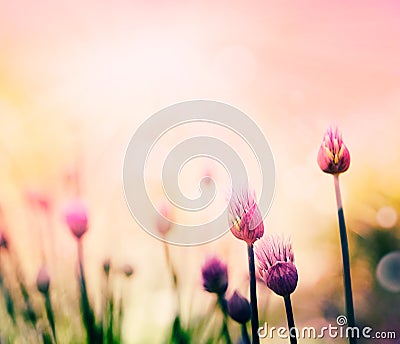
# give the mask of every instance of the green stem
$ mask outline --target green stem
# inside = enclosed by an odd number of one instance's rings
[[[187,342],[186,333],[182,326],[180,314],[181,310],[181,304],[178,279],[170,254],[168,242],[163,241],[164,250],[166,262],[171,275],[172,284],[173,286],[176,298],[176,315],[173,326],[172,339],[174,343],[179,337],[179,343],[183,344]]]
[[[339,181],[339,176],[337,173],[334,177],[334,181],[336,197],[337,204],[340,235],[341,246],[343,266],[344,287],[345,291],[346,312],[348,324],[349,327],[355,327],[355,321],[353,301],[352,290],[351,276],[350,269],[350,262],[348,242],[347,234],[344,215],[341,196]],[[349,344],[356,344],[357,341],[355,337],[349,337]]]
[[[55,326],[54,314],[52,306],[49,292],[48,292],[44,294],[45,300],[45,304],[46,314],[52,331],[52,335],[54,340],[54,343],[57,343],[56,335]]]
[[[1,263],[2,249],[1,247],[0,249],[0,292],[3,294],[7,312],[10,317],[11,318],[14,325],[16,324],[16,317],[14,301],[13,299],[10,291],[6,284],[6,281],[4,280]]]
[[[168,243],[164,242],[163,242],[165,257],[167,265],[170,271],[172,283],[176,294],[177,306],[177,314],[180,314],[181,305],[179,291],[179,287],[177,274],[174,267],[170,254]]]
[[[201,340],[206,337],[207,332],[209,332],[209,328],[213,323],[213,317],[215,314],[215,312],[219,305],[217,301],[214,305],[214,302],[212,306],[209,310],[204,317],[201,318],[199,323],[195,330],[194,335],[196,335],[196,338],[199,338],[199,342],[205,342],[205,340]]]
[[[106,271],[104,270],[105,277],[104,288],[104,297],[103,306],[102,323],[103,343],[112,343],[113,319],[113,315],[111,310],[113,307],[113,302],[112,298],[113,296],[110,290],[109,276],[110,270]]]
[[[81,302],[82,318],[86,331],[87,339],[87,343],[101,343],[102,339],[100,340],[97,329],[95,317],[89,301],[86,283],[84,272],[83,263],[83,248],[81,240],[78,240],[78,252],[79,274],[80,290]]]
[[[218,302],[220,306],[221,310],[223,314],[223,321],[221,335],[225,338],[226,344],[231,344],[232,342],[230,337],[228,328],[227,323],[228,316],[227,311],[227,302],[223,295],[219,295],[218,298]]]
[[[243,344],[249,344],[251,343],[250,340],[246,325],[247,324],[243,324],[241,325],[242,333],[242,340]]]
[[[297,335],[296,333],[294,319],[290,295],[286,295],[288,296],[284,296],[284,300],[287,318],[289,335],[290,341],[291,344],[297,344]]]
[[[249,274],[250,278],[250,294],[251,316],[252,338],[252,344],[259,344],[260,340],[258,334],[259,323],[258,316],[257,296],[256,291],[256,279],[255,272],[254,251],[253,244],[249,244],[248,247]]]

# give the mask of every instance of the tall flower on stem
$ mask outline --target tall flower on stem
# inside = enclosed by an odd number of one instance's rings
[[[335,129],[329,128],[326,132],[319,150],[317,161],[322,171],[333,175],[336,197],[339,227],[342,254],[344,285],[345,291],[346,313],[349,327],[355,327],[355,322],[350,267],[350,260],[347,234],[341,196],[339,181],[339,174],[347,171],[350,165],[350,154],[348,149],[343,142],[341,133],[336,127]],[[356,344],[356,338],[350,336],[349,341],[350,344]]]
[[[49,291],[50,285],[50,277],[47,270],[46,266],[43,265],[40,269],[38,273],[36,283],[38,291],[43,295],[45,303],[45,308],[47,317],[50,325],[52,337],[55,344],[57,341],[55,327],[55,321],[54,314]]]
[[[129,296],[128,289],[127,291],[129,280],[134,276],[134,269],[132,265],[126,263],[118,271],[125,277],[123,283],[122,288],[119,293],[119,297],[117,299],[115,303],[115,308],[116,308],[114,324],[115,324],[114,329],[115,327],[114,334],[114,343],[121,343],[122,327],[122,322],[124,318],[125,310],[124,304],[130,304],[127,300]]]
[[[94,312],[90,304],[87,289],[83,263],[83,251],[82,238],[88,229],[88,219],[86,206],[80,201],[72,201],[65,207],[65,221],[76,240],[77,244],[78,258],[78,275],[80,290],[80,299],[82,314],[82,319],[86,330],[87,342],[98,342],[102,341],[101,334],[97,327]]]
[[[267,286],[273,291],[284,298],[289,333],[290,343],[295,344],[297,343],[297,337],[290,295],[294,292],[297,286],[298,278],[297,270],[294,264],[294,256],[291,242],[278,236],[268,236],[263,238],[257,243],[255,251],[259,265],[259,269],[260,275]]]
[[[158,209],[159,213],[156,219],[156,228],[158,233],[163,241],[164,253],[166,262],[171,275],[171,279],[173,284],[173,286],[176,291],[178,290],[178,281],[177,276],[170,254],[169,247],[168,243],[164,240],[168,234],[172,227],[172,223],[170,219],[171,215],[171,208],[167,202],[161,202]],[[180,308],[179,301],[179,293],[177,292],[178,308]]]
[[[165,240],[172,227],[173,222],[171,220],[172,214],[172,210],[170,204],[165,200],[160,202],[158,209],[158,214],[155,223],[157,231],[159,235],[163,242],[164,254],[166,263],[170,274],[173,287],[176,297],[177,309],[175,317],[171,334],[171,342],[180,342],[185,343],[188,341],[186,333],[182,327],[180,314],[181,310],[181,304],[180,297],[178,276],[175,269],[171,256],[170,252],[169,245]]]
[[[219,258],[214,256],[206,259],[205,263],[202,267],[202,272],[203,286],[206,291],[217,295],[217,302],[220,307],[223,314],[223,324],[221,333],[225,340],[227,344],[231,344],[231,339],[229,333],[227,323],[228,307],[227,302],[225,296],[226,291],[228,287],[228,275],[227,268],[226,264],[222,262]]]
[[[235,237],[246,242],[247,246],[249,267],[250,287],[251,321],[253,344],[259,344],[258,328],[259,328],[258,312],[256,286],[256,281],[254,257],[254,243],[264,235],[264,226],[261,214],[255,199],[255,195],[247,190],[243,191],[238,193],[233,193],[229,203],[229,222],[231,227],[230,230]]]

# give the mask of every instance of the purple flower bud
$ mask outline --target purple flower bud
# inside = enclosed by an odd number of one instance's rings
[[[0,249],[3,248],[6,250],[8,249],[8,241],[6,236],[4,232],[0,232]]]
[[[297,270],[294,264],[290,262],[278,262],[274,265],[266,272],[265,279],[267,286],[277,294],[281,296],[289,295],[294,292],[297,286],[298,279],[298,275]]]
[[[42,266],[39,271],[37,278],[36,285],[37,283],[37,289],[43,294],[49,293],[48,292],[50,284],[50,279],[49,275],[45,266]]]
[[[252,244],[264,235],[264,226],[262,217],[254,196],[248,191],[245,192],[233,194],[229,203],[229,221],[231,226],[230,230],[235,237],[246,242],[248,244]]]
[[[229,300],[227,306],[228,310],[228,314],[229,314],[231,318],[239,323],[244,324],[250,320],[251,316],[251,312],[250,305],[247,299],[241,295],[238,291],[235,291],[231,298]]]
[[[261,239],[257,244],[255,248],[255,251],[259,265],[259,272],[261,277],[266,285],[277,294],[281,296],[287,296],[294,292],[297,286],[298,278],[297,270],[294,264],[294,256],[292,246],[289,241],[277,236],[268,236]]]
[[[211,257],[207,259],[202,268],[203,286],[205,290],[211,293],[215,293],[219,295],[223,295],[226,291],[228,286],[228,279],[227,266],[216,257]]]
[[[338,174],[347,171],[350,165],[350,155],[349,151],[343,142],[341,133],[336,127],[335,130],[329,128],[326,132],[322,143],[318,153],[317,161],[320,167],[324,172],[332,174]]]

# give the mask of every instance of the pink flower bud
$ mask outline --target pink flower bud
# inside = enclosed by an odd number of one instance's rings
[[[73,235],[79,240],[86,232],[88,228],[87,210],[85,205],[80,201],[71,201],[65,209],[65,220]]]
[[[262,217],[254,196],[247,191],[244,192],[233,194],[229,203],[229,221],[231,226],[230,230],[235,237],[246,242],[248,244],[252,244],[264,235],[264,226]]]
[[[37,283],[37,289],[43,294],[49,293],[48,292],[50,284],[50,279],[49,275],[45,266],[42,266],[39,271],[37,278],[36,285]]]
[[[335,130],[329,128],[326,132],[322,143],[318,153],[317,161],[320,167],[324,172],[332,174],[338,174],[347,171],[350,165],[350,155],[349,151],[343,142],[341,133],[336,127]]]
[[[160,205],[158,210],[159,212],[156,223],[157,229],[160,235],[164,237],[167,235],[171,228],[172,224],[170,220],[171,214],[171,209],[168,203],[163,201]]]
[[[29,203],[32,207],[38,207],[40,208],[44,211],[49,211],[50,207],[50,200],[48,196],[44,193],[36,189],[28,189],[26,192],[26,198]]]

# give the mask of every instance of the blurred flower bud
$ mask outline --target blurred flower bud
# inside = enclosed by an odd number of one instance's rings
[[[214,165],[210,164],[207,164],[205,167],[202,178],[202,180],[205,184],[207,186],[211,185],[214,181],[213,182],[213,178],[215,175],[215,170]]]
[[[88,228],[88,224],[87,211],[86,206],[80,201],[72,201],[66,206],[65,211],[65,220],[73,235],[79,240],[86,232]]]
[[[3,248],[6,250],[7,250],[9,245],[8,246],[8,241],[6,237],[6,234],[4,232],[0,232],[0,249]]]
[[[235,291],[234,293],[229,300],[227,305],[228,313],[232,319],[238,322],[239,323],[244,324],[250,320],[251,316],[251,310],[250,305],[247,299],[241,295],[238,291]]]
[[[111,265],[111,261],[110,258],[108,258],[104,260],[103,265],[103,270],[107,277],[109,274]]]
[[[216,257],[209,257],[205,262],[202,268],[203,287],[207,291],[211,293],[215,293],[219,295],[223,295],[226,291],[228,286],[228,279],[227,266]]]
[[[44,211],[48,211],[50,208],[50,200],[48,196],[43,192],[37,189],[31,188],[26,191],[25,195],[27,200],[32,207],[38,207],[42,209]]]
[[[45,266],[42,266],[39,271],[36,282],[37,286],[37,289],[43,294],[49,293],[48,292],[50,283],[50,279],[49,275]]]
[[[134,271],[133,267],[131,265],[127,264],[125,264],[122,269],[123,272],[127,278],[131,277],[133,275]]]
[[[159,207],[158,209],[159,213],[156,223],[157,229],[159,233],[162,237],[165,237],[168,233],[170,231],[171,227],[172,224],[170,220],[171,214],[171,209],[169,203],[165,202],[162,202]]]
[[[350,155],[349,151],[343,142],[341,133],[336,127],[335,130],[329,128],[326,132],[318,153],[317,161],[320,167],[324,172],[332,174],[338,174],[347,171],[350,165]]]

